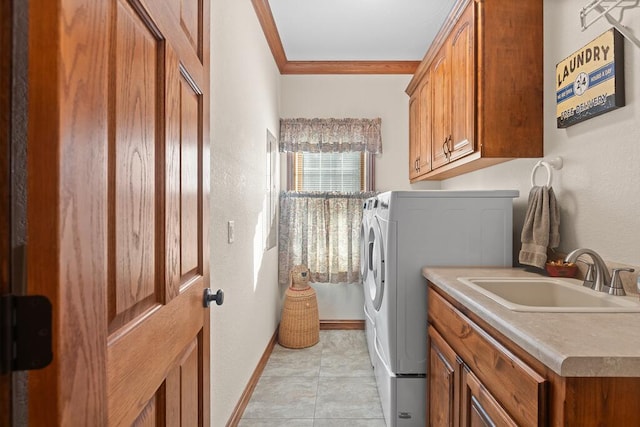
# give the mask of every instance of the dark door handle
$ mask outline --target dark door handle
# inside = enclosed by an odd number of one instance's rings
[[[204,307],[209,308],[212,301],[215,301],[218,306],[223,304],[224,300],[224,291],[219,288],[215,294],[212,293],[211,288],[207,288],[204,290],[203,305]]]

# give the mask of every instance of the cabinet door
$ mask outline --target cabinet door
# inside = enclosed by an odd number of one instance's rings
[[[514,421],[482,384],[475,375],[471,372],[467,366],[463,366],[461,378],[462,385],[461,396],[461,427],[517,427],[518,424]]]
[[[429,326],[429,360],[428,383],[428,406],[429,427],[453,427],[458,425],[458,412],[459,380],[460,364],[455,353],[438,333],[433,328]]]
[[[448,41],[449,45],[451,88],[451,140],[449,144],[450,156],[450,161],[474,152],[474,124],[475,108],[474,73],[475,66],[474,61],[474,3],[470,2],[465,11],[454,28]]]
[[[434,59],[431,71],[432,101],[432,168],[435,169],[448,163],[449,157],[448,141],[451,134],[450,130],[451,128],[450,122],[451,116],[450,101],[449,59],[447,56],[447,47],[445,44]]]
[[[420,103],[419,98],[419,92],[417,91],[415,95],[410,98],[409,105],[409,178],[411,179],[416,178],[419,174],[420,141],[420,132],[421,128],[419,107]]]
[[[431,103],[431,87],[429,75],[428,74],[420,90],[419,97],[420,104],[419,109],[420,132],[419,143],[419,160],[418,165],[419,173],[422,174],[429,172],[431,169],[432,129],[431,122],[432,118]]]

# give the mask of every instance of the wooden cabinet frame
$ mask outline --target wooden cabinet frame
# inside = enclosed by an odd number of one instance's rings
[[[431,87],[431,107],[420,111],[419,120],[411,120],[411,126],[431,126],[431,135],[425,138],[431,142],[432,167],[410,172],[411,181],[445,179],[516,158],[543,156],[543,29],[542,0],[528,0],[517,2],[510,0],[459,0],[429,49],[405,92],[414,98],[425,80],[429,78]],[[413,138],[410,143],[414,152],[417,138]]]

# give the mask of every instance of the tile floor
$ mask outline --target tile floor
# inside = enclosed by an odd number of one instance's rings
[[[338,330],[320,331],[320,342],[314,346],[306,349],[293,350],[276,345],[239,424],[240,427],[386,427],[383,416],[374,376],[368,353],[364,331]]]

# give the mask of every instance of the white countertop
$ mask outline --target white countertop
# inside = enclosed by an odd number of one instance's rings
[[[421,271],[426,278],[545,365],[561,376],[604,377],[640,377],[640,313],[573,313],[519,312],[511,311],[488,297],[457,280],[460,277],[543,277],[538,274],[515,268],[470,268],[450,267],[444,268],[426,267]]]

